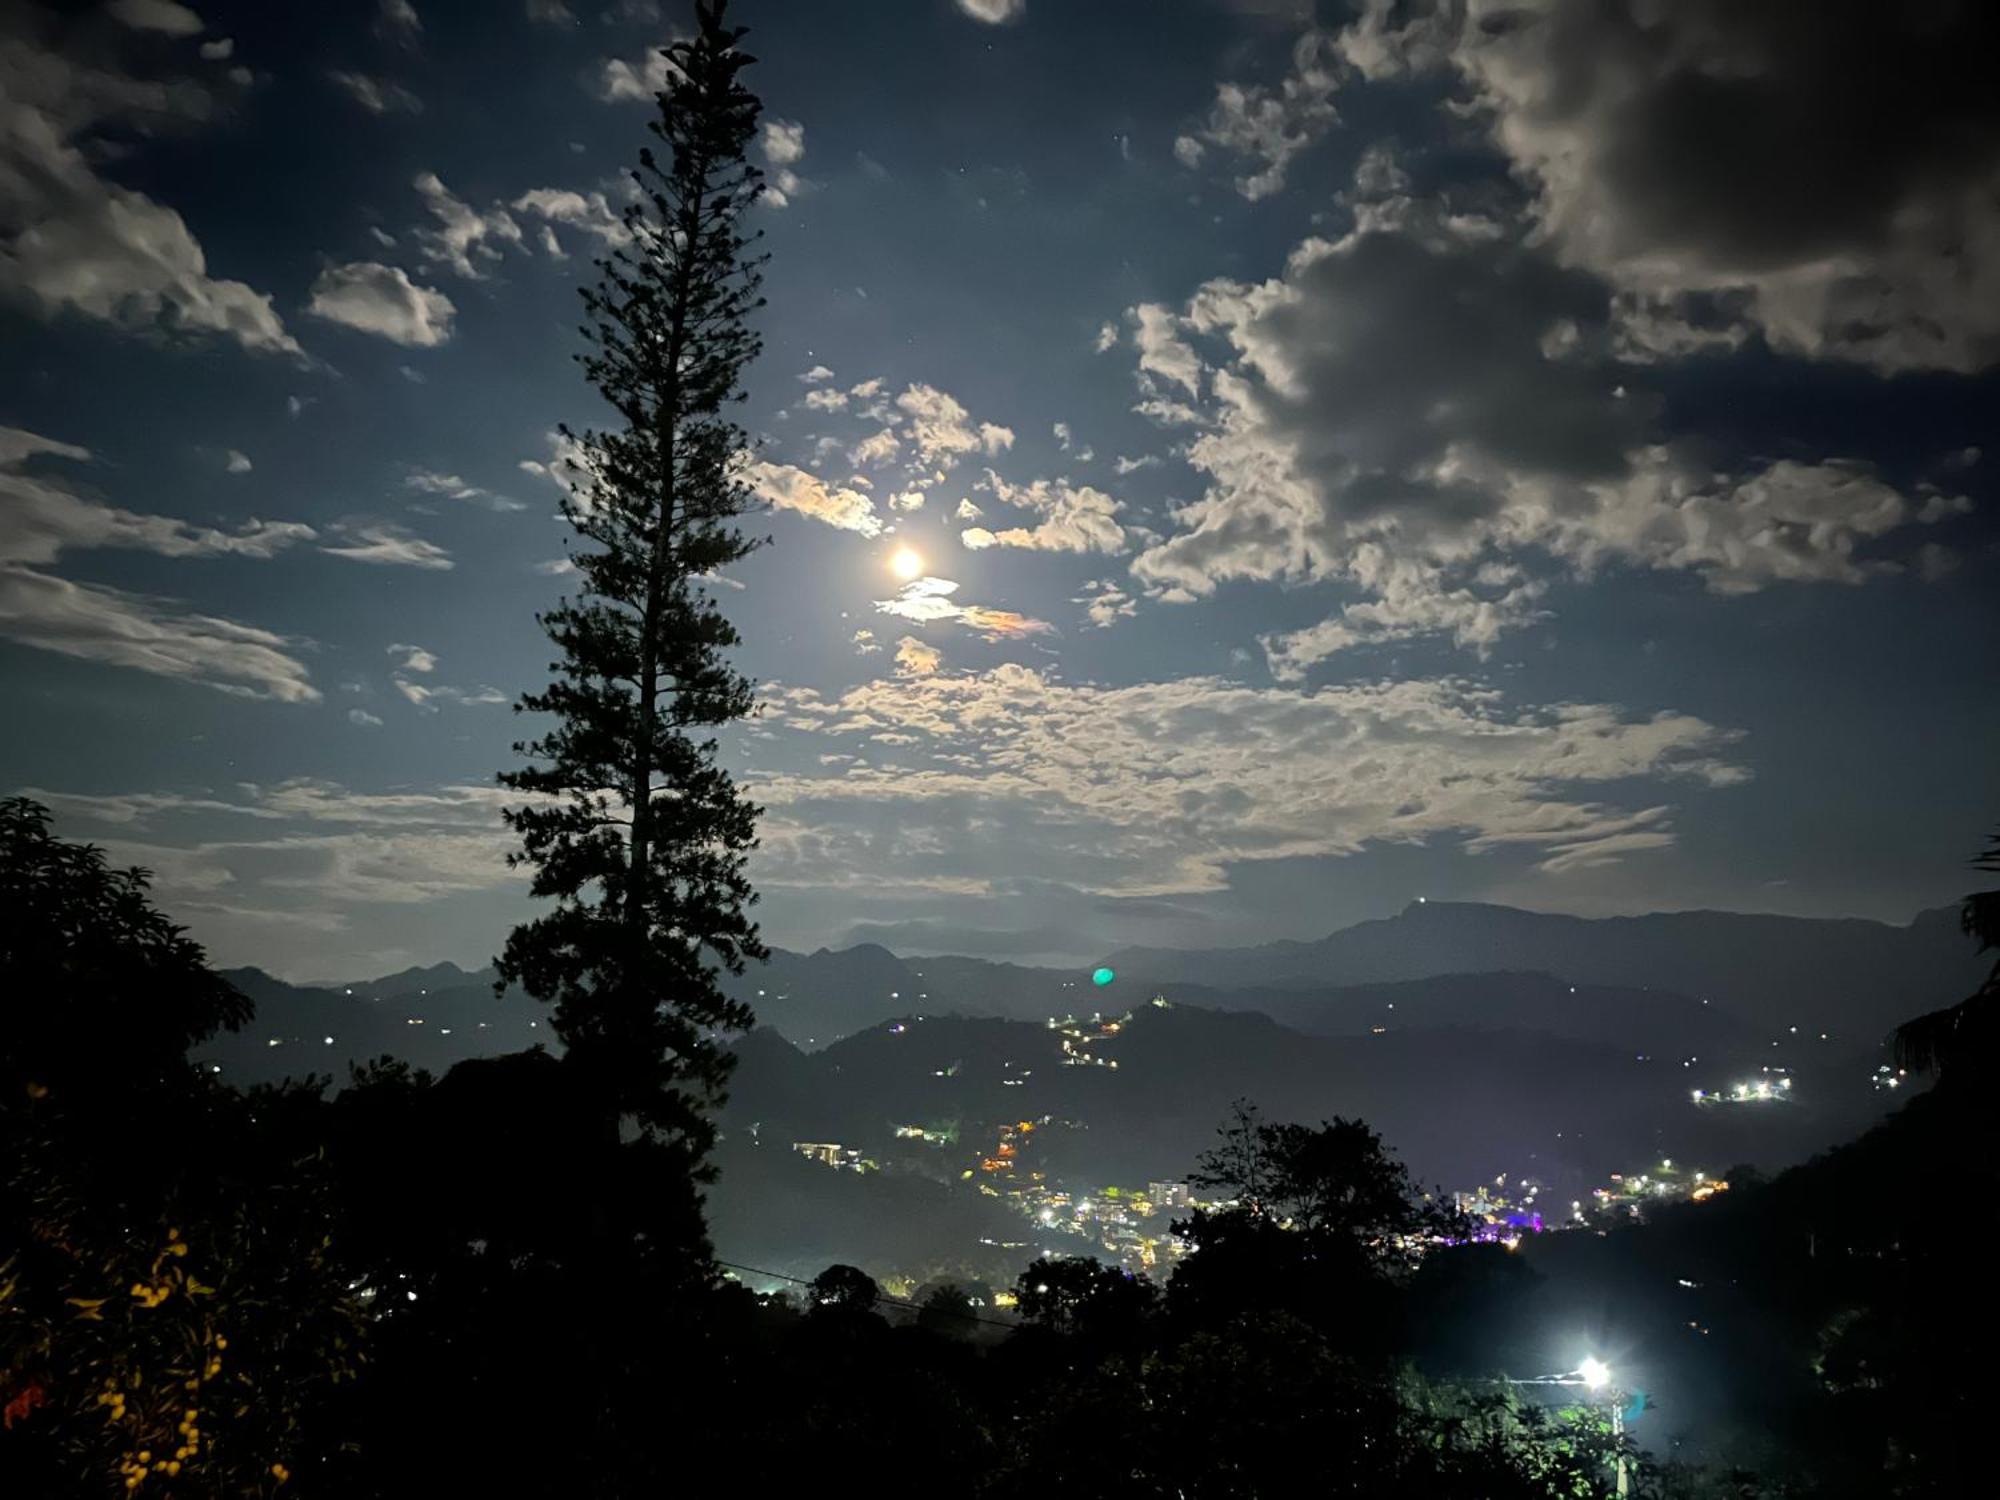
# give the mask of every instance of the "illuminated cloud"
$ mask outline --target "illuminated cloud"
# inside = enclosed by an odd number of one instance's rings
[[[743,482],[756,494],[779,509],[789,510],[843,530],[869,537],[880,535],[884,524],[870,497],[850,488],[831,488],[815,475],[794,466],[756,460],[744,465]]]
[[[363,332],[370,333],[408,347],[436,347],[450,338],[456,307],[444,293],[413,283],[403,269],[369,261],[326,267],[315,280],[307,310],[314,316]]]
[[[899,638],[894,659],[898,671],[906,675],[926,676],[936,673],[942,664],[942,652],[916,637],[907,635]]]
[[[1040,479],[1026,485],[1011,484],[989,469],[982,485],[1002,504],[1039,513],[1044,518],[1032,528],[1012,528],[996,531],[975,527],[962,531],[960,541],[970,550],[998,547],[1061,552],[1118,552],[1124,549],[1125,533],[1115,517],[1124,508],[1121,502],[1087,485],[1077,485],[1065,480]]]
[[[952,597],[961,586],[954,580],[926,576],[908,582],[894,599],[874,601],[878,611],[917,623],[956,623],[989,639],[1019,638],[1049,632],[1053,629],[1046,622],[1014,612],[958,603]]]
[[[393,523],[335,527],[348,539],[341,545],[322,544],[321,551],[351,561],[376,565],[407,566],[425,570],[448,570],[454,567],[450,555],[442,548]]]
[[[1134,897],[1222,890],[1237,862],[1355,854],[1375,843],[1458,842],[1469,853],[1520,847],[1548,868],[1620,859],[1673,843],[1670,808],[1631,784],[1644,778],[1698,789],[1736,785],[1746,774],[1728,755],[1734,734],[1684,714],[1633,715],[1604,704],[1508,707],[1494,691],[1458,681],[1412,681],[1293,691],[1200,677],[1116,687],[1069,683],[1013,663],[982,673],[903,675],[871,681],[835,695],[784,687],[767,693],[766,721],[830,752],[903,736],[899,764],[844,767],[838,775],[771,775],[758,779],[754,795],[767,807],[761,875],[765,883],[903,884],[978,893],[1026,868],[1079,889]]]

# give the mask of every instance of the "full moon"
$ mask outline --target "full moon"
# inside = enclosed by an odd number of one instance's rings
[[[889,560],[890,569],[898,578],[906,581],[915,579],[923,570],[924,564],[920,555],[909,546],[898,547]]]

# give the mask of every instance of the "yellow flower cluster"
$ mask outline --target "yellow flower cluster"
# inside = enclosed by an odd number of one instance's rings
[[[107,1419],[114,1422],[122,1419],[126,1414],[126,1398],[123,1392],[117,1389],[117,1382],[115,1377],[106,1381],[106,1389],[99,1395],[97,1404],[108,1408]]]

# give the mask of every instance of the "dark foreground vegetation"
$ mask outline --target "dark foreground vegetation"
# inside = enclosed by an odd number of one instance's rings
[[[1184,1222],[1196,1252],[1161,1286],[1086,1261],[1038,1262],[1021,1277],[1013,1315],[937,1286],[914,1308],[888,1302],[862,1272],[838,1266],[791,1295],[759,1296],[725,1279],[707,1250],[696,1186],[683,1156],[610,1129],[570,1064],[538,1052],[461,1064],[439,1080],[386,1062],[332,1093],[316,1083],[233,1091],[186,1061],[187,1048],[249,1009],[147,900],[143,880],[49,834],[42,810],[19,800],[0,813],[6,1026],[0,1060],[0,1493],[15,1495],[643,1495],[706,1479],[743,1492],[1125,1496],[1578,1496],[1632,1494],[1902,1496],[1968,1494],[1996,1324],[1983,1268],[1994,1241],[1993,1113],[1979,1051],[1951,1051],[1940,1085],[1864,1139],[1777,1179],[1615,1234],[1552,1236],[1533,1260],[1487,1244],[1404,1253],[1454,1228],[1362,1124],[1307,1128],[1238,1115],[1205,1162],[1206,1181],[1240,1206]],[[1579,1388],[1509,1383],[1567,1371],[1539,1362],[1551,1323],[1659,1352],[1685,1336],[1669,1286],[1702,1286],[1709,1403],[1701,1422],[1642,1453],[1613,1431],[1613,1402]]]

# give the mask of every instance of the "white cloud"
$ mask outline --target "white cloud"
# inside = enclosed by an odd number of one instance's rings
[[[43,456],[88,463],[93,457],[87,449],[14,428],[0,427],[0,544],[0,564],[46,566],[70,550],[113,549],[140,551],[168,558],[241,557],[267,559],[296,544],[314,539],[314,529],[301,523],[248,521],[233,532],[197,525],[175,518],[123,510],[84,496],[57,478],[25,472],[28,460]]]
[[[107,8],[110,14],[129,27],[180,37],[199,35],[204,28],[204,23],[194,11],[171,0],[114,0]]]
[[[1636,716],[1596,703],[1510,709],[1494,691],[1461,682],[1403,682],[1296,691],[1197,678],[1114,687],[1066,683],[1011,663],[984,673],[891,676],[830,697],[799,687],[768,691],[766,721],[831,751],[891,734],[908,740],[907,764],[758,778],[753,793],[767,809],[758,877],[766,886],[823,881],[993,891],[1023,868],[1087,891],[1133,896],[1219,890],[1236,862],[1353,854],[1374,843],[1458,842],[1470,852],[1522,847],[1549,868],[1671,843],[1670,809],[1650,800],[1617,806],[1597,792],[1647,777],[1698,788],[1732,786],[1746,774],[1728,755],[1734,734],[1683,714]]]
[[[990,640],[1019,638],[1051,632],[1048,623],[1016,612],[959,603],[953,597],[961,586],[954,580],[928,576],[909,581],[894,599],[874,601],[877,611],[920,624],[956,623]]]
[[[873,630],[865,628],[855,630],[850,640],[855,647],[857,654],[866,655],[877,653],[882,649]]]
[[[232,474],[239,474],[251,472],[254,464],[246,455],[237,450],[231,449],[226,451],[225,462],[225,471]]]
[[[1504,632],[1541,617],[1553,577],[1587,577],[1611,565],[1697,572],[1715,592],[1740,593],[1780,581],[1855,581],[1892,563],[1867,547],[1926,512],[1859,466],[1836,458],[1720,473],[1657,438],[1650,404],[1626,397],[1611,350],[1609,298],[1601,282],[1508,244],[1486,225],[1401,198],[1362,212],[1352,234],[1299,245],[1282,276],[1258,285],[1211,281],[1171,320],[1175,343],[1197,362],[1174,382],[1210,395],[1187,415],[1199,430],[1184,456],[1210,482],[1204,497],[1173,512],[1174,532],[1143,550],[1132,569],[1139,582],[1173,599],[1203,596],[1227,579],[1348,582],[1367,596],[1316,627],[1265,640],[1274,670],[1290,676],[1339,649],[1433,633],[1483,652]],[[1956,497],[1940,497],[1934,516],[1956,512]],[[1142,365],[1141,385],[1163,375]]]
[[[378,728],[382,726],[384,721],[379,717],[360,708],[353,708],[348,711],[346,716],[350,722],[358,727],[371,728]]]
[[[469,279],[481,279],[485,274],[484,265],[502,259],[501,245],[523,248],[523,234],[518,224],[503,206],[481,213],[454,195],[434,172],[422,172],[414,180],[413,185],[438,223],[437,228],[419,228],[414,235],[427,260],[448,265],[456,274]]]
[[[984,513],[981,507],[968,497],[960,500],[954,512],[955,518],[964,521],[979,520]]]
[[[976,20],[993,25],[1007,24],[1025,15],[1026,0],[956,0],[957,7],[962,13]]]
[[[896,405],[907,422],[907,433],[922,464],[949,470],[964,455],[977,452],[992,456],[1012,446],[1015,435],[1010,429],[988,422],[973,423],[966,408],[946,392],[924,383],[911,383],[896,399]]]
[[[434,347],[450,339],[456,308],[447,295],[434,289],[414,284],[403,270],[373,261],[325,267],[313,284],[308,311],[315,316],[410,347]]]
[[[899,638],[894,659],[899,672],[908,676],[926,676],[934,674],[941,668],[943,658],[941,651],[916,637],[907,635]]]
[[[1783,6],[1529,6],[1497,26],[1478,4],[1408,9],[1373,0],[1339,42],[1353,66],[1374,80],[1437,70],[1455,78],[1463,94],[1446,108],[1484,122],[1519,176],[1535,186],[1538,228],[1568,262],[1600,272],[1622,288],[1631,347],[1672,354],[1705,342],[1727,347],[1755,331],[1784,353],[1857,362],[1885,372],[1918,369],[1976,372],[2000,361],[2000,127],[1988,73],[1991,35],[1982,6],[1945,7],[1919,20],[1895,7],[1841,7],[1816,17],[1809,46]],[[1721,147],[1709,133],[1724,119],[1733,125]]]
[[[48,317],[68,311],[131,331],[228,337],[250,352],[301,354],[267,296],[238,281],[211,277],[202,247],[177,211],[100,176],[94,163],[105,155],[99,137],[143,125],[148,133],[208,119],[214,103],[206,89],[190,80],[149,81],[82,64],[14,35],[0,40],[0,294]]]
[[[630,62],[619,59],[605,59],[600,63],[596,83],[597,98],[605,102],[650,101],[666,89],[668,83],[679,71],[666,55],[665,47],[678,38],[670,37],[667,43],[651,48],[638,61]]]
[[[827,412],[842,410],[848,405],[849,395],[840,389],[828,387],[821,387],[807,391],[802,404],[809,410]]]
[[[1094,342],[1095,353],[1104,353],[1117,346],[1120,341],[1120,333],[1117,323],[1107,320],[1101,325]]]
[[[960,534],[963,544],[974,551],[993,546],[1046,551],[1116,553],[1124,548],[1125,532],[1115,518],[1123,508],[1123,503],[1092,487],[1061,480],[1039,479],[1027,485],[1011,484],[989,469],[982,484],[1000,503],[1039,514],[1044,518],[1032,528],[1011,528],[995,532],[975,527]]]
[[[389,655],[401,657],[400,670],[421,674],[429,674],[435,670],[437,659],[434,653],[420,646],[399,642],[386,648]]]
[[[1254,202],[1282,189],[1290,165],[1295,157],[1323,136],[1339,120],[1333,101],[1345,71],[1330,35],[1309,29],[1294,45],[1289,73],[1276,88],[1227,82],[1217,85],[1215,102],[1203,122],[1175,140],[1174,154],[1189,169],[1200,165],[1210,147],[1248,161],[1250,169],[1234,179],[1237,192]]]
[[[358,73],[335,69],[328,71],[327,77],[367,112],[378,115],[398,112],[415,114],[422,112],[422,101],[410,91],[391,80],[375,78]]]
[[[410,0],[379,0],[378,11],[380,29],[392,37],[412,46],[423,29],[421,18]]]
[[[544,220],[545,249],[560,258],[561,253],[548,226],[559,224],[591,236],[605,247],[615,248],[630,243],[631,235],[621,218],[609,205],[603,193],[595,191],[585,194],[563,189],[539,188],[523,193],[511,203],[515,211]]]
[[[809,385],[821,384],[832,380],[836,374],[833,370],[823,364],[816,364],[797,377],[801,383]],[[855,394],[860,394],[858,387]]]
[[[763,198],[775,207],[784,208],[807,185],[794,169],[803,160],[805,153],[805,128],[802,123],[767,116],[761,123],[757,145],[770,170]]]
[[[790,510],[835,527],[871,537],[881,534],[884,525],[870,497],[853,489],[831,488],[815,475],[794,466],[756,460],[744,466],[743,481],[755,493],[779,509]]]
[[[405,486],[418,492],[478,505],[500,512],[517,512],[527,508],[523,503],[476,485],[469,484],[458,475],[417,468],[405,475]]]
[[[1143,469],[1157,466],[1161,461],[1157,455],[1145,455],[1134,457],[1119,455],[1114,460],[1114,471],[1122,477]]]
[[[1180,336],[1180,322],[1169,308],[1148,303],[1134,307],[1135,343],[1139,351],[1138,367],[1143,373],[1180,386],[1191,397],[1199,398],[1202,365],[1192,349]]]
[[[27,464],[38,457],[90,462],[89,450],[14,428],[0,427],[0,636],[37,649],[197,683],[233,694],[292,702],[318,701],[305,665],[289,652],[293,644],[278,634],[230,620],[190,612],[171,601],[97,585],[75,583],[40,571],[71,549],[118,548],[177,558],[232,556],[263,559],[315,535],[303,524],[248,522],[233,533],[111,507],[79,494],[59,479],[27,472]]]
[[[234,40],[226,37],[204,42],[199,49],[199,54],[204,60],[215,61],[227,60],[234,54]]]
[[[279,634],[225,619],[189,612],[174,602],[101,586],[76,583],[12,564],[0,564],[0,636],[38,649],[204,685],[233,695],[295,703],[319,701],[320,694],[310,683],[306,665],[290,653],[295,644]]]
[[[336,528],[349,539],[342,545],[323,545],[321,551],[351,561],[380,565],[408,566],[426,570],[450,570],[454,564],[445,550],[397,525],[383,523]]]
[[[1086,585],[1086,593],[1070,601],[1085,606],[1088,623],[1094,628],[1109,628],[1122,618],[1128,618],[1136,614],[1137,602],[1112,580],[1098,580]]]

